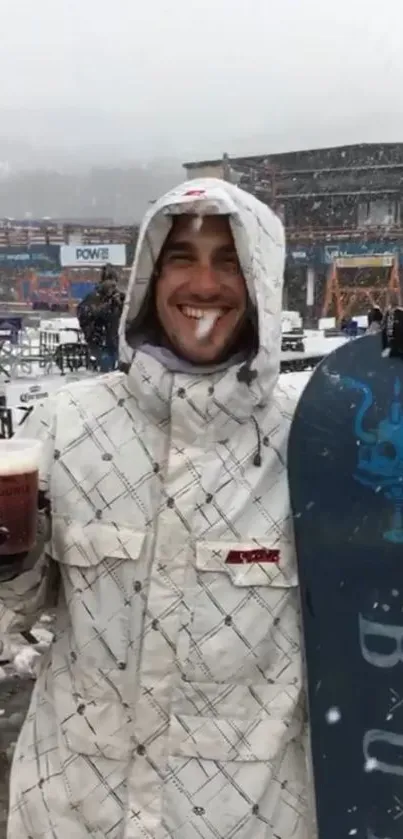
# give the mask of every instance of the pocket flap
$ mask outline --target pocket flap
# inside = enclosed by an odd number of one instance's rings
[[[140,559],[146,533],[110,523],[94,522],[86,524],[63,517],[55,516],[52,522],[52,555],[54,559],[63,564],[81,567],[87,567],[96,566],[106,558],[113,558],[125,560],[136,560]]]
[[[241,587],[256,586],[293,587],[298,585],[297,573],[294,546],[286,541],[275,543],[261,539],[251,539],[243,542],[198,542],[196,546],[196,566],[199,571],[223,572],[227,574],[235,585]]]
[[[206,760],[251,762],[271,760],[280,753],[285,743],[295,734],[293,725],[289,727],[280,719],[269,719],[262,714],[252,720],[234,718],[229,719],[183,715],[172,717],[171,722],[169,750],[171,755]]]

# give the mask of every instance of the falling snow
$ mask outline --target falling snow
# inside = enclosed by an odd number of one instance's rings
[[[377,769],[378,765],[378,761],[374,758],[368,758],[365,763],[364,766],[364,771],[367,772],[371,772]]]
[[[203,224],[204,219],[202,215],[196,215],[192,221],[192,226],[195,232],[196,232],[200,231]]]
[[[333,707],[328,709],[326,713],[326,720],[329,724],[333,724],[338,723],[341,719],[341,713],[338,707]]]

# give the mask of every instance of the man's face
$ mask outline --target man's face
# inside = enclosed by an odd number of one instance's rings
[[[156,287],[156,305],[159,321],[171,343],[182,356],[195,363],[210,363],[219,359],[234,341],[243,322],[247,304],[247,291],[238,260],[228,220],[225,216],[204,216],[201,220],[187,214],[177,218],[161,253],[161,268]],[[200,321],[207,313],[214,322],[209,331],[202,337],[198,337]]]
[[[106,297],[112,296],[116,292],[117,288],[116,281],[111,279],[107,279],[102,282],[100,288],[101,293]]]

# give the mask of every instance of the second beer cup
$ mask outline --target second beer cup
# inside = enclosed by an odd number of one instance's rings
[[[0,565],[2,556],[25,552],[30,550],[36,542],[37,523],[39,468],[42,446],[40,442],[30,439],[10,439],[0,441]]]

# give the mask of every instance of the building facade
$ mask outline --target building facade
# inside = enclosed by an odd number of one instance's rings
[[[403,144],[366,144],[232,159],[226,155],[220,160],[184,164],[188,177],[212,176],[223,177],[252,193],[269,205],[284,220],[287,236],[287,255],[284,308],[297,309],[309,320],[328,315],[344,317],[365,312],[373,305],[385,306],[401,302],[400,269],[403,263]]]
[[[123,286],[133,258],[139,228],[128,226],[116,226],[95,221],[86,223],[72,222],[67,223],[45,220],[36,222],[30,221],[0,220],[0,301],[13,303],[26,304],[43,309],[74,311],[78,302],[94,287],[99,278],[100,268],[108,262],[116,266]]]

